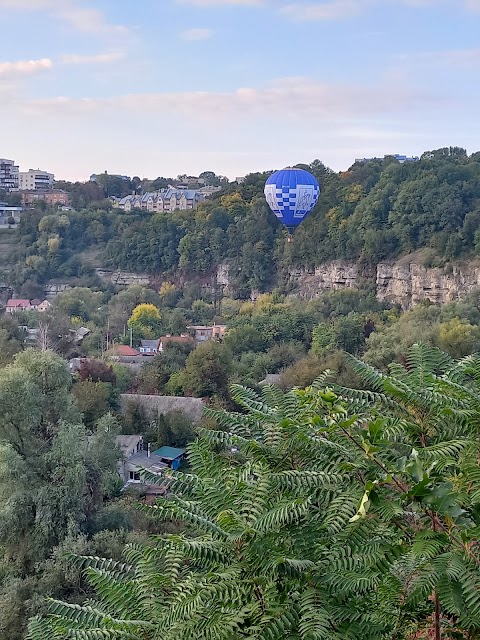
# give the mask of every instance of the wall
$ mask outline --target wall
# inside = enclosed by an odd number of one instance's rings
[[[140,404],[154,420],[159,415],[164,415],[176,411],[180,411],[186,415],[195,423],[201,419],[204,405],[203,400],[198,398],[169,396],[144,395],[136,394],[122,394],[120,397],[121,410],[124,411],[128,403],[133,403]]]

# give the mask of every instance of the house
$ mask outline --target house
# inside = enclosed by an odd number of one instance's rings
[[[72,339],[73,343],[77,345],[81,344],[81,343],[86,336],[91,333],[91,330],[85,327],[81,327],[77,329],[70,329],[70,333],[72,333],[73,334]]]
[[[111,357],[124,358],[128,358],[137,357],[141,355],[139,351],[127,345],[116,345],[109,351]]]
[[[208,340],[212,338],[212,326],[195,325],[193,326],[187,326],[187,329],[193,333],[194,339],[198,342],[202,342]]]
[[[15,225],[19,222],[23,210],[22,207],[15,206],[11,206],[7,203],[3,202],[0,202],[0,225],[9,225],[13,218]]]
[[[211,339],[217,339],[221,340],[225,335],[227,329],[227,325],[219,325],[215,324],[212,326],[206,326],[200,325],[188,326],[187,329],[193,333],[194,339],[198,342],[202,342]]]
[[[38,304],[37,309],[37,311],[42,312],[48,311],[52,306],[52,304],[46,299],[44,300]]]
[[[69,371],[72,375],[73,375],[79,371],[82,365],[82,363],[87,361],[87,358],[83,358],[77,357],[70,359],[68,363]]]
[[[140,353],[146,355],[153,355],[159,352],[159,347],[160,339],[154,340],[142,340],[139,349]]]
[[[220,325],[214,324],[212,327],[212,338],[220,340],[224,338],[227,329],[227,325]]]
[[[193,344],[193,337],[184,335],[178,336],[167,335],[160,337],[158,350],[160,353],[164,351],[165,346],[169,344]]]
[[[115,205],[126,212],[130,212],[134,209],[142,209],[151,212],[157,212],[181,210],[193,210],[205,199],[206,195],[199,190],[189,189],[182,189],[170,186],[168,188],[155,192],[148,192],[142,195],[137,195],[133,194],[120,199],[115,199]]]
[[[19,311],[37,311],[42,312],[46,311],[52,307],[51,303],[47,300],[42,301],[39,299],[28,300],[24,299],[8,299],[5,309],[7,313],[13,313]]]
[[[261,381],[260,380],[259,385],[263,386],[266,385],[275,386],[279,386],[281,378],[281,374],[266,374],[265,378]]]
[[[164,446],[154,451],[152,455],[158,456],[161,462],[173,470],[177,470],[182,462],[186,455],[186,450],[184,449],[167,446]]]
[[[29,311],[32,309],[31,305],[30,300],[24,299],[9,299],[6,304],[5,309],[6,313],[14,313],[24,311]]]
[[[150,452],[149,445],[145,448],[144,438],[140,435],[121,435],[116,437],[116,444],[122,454],[122,460],[119,461],[117,468],[120,475],[125,484],[125,488],[132,486],[143,489],[147,493],[158,495],[164,495],[166,492],[166,486],[161,486],[142,483],[141,476],[141,470],[147,470],[156,475],[161,475],[163,471],[169,467],[168,463],[162,461],[160,457]]]
[[[23,328],[26,334],[26,336],[24,342],[27,346],[35,346],[37,343],[39,332],[38,328],[19,327],[19,328]]]
[[[133,348],[127,345],[122,345],[114,344],[107,352],[107,356],[111,359],[124,365],[133,371],[137,373],[145,363],[145,356],[141,354],[139,350]]]

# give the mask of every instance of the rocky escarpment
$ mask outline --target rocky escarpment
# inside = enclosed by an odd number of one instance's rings
[[[296,286],[294,294],[301,298],[311,299],[316,297],[325,291],[330,290],[337,290],[347,288],[358,288],[361,281],[373,277],[373,272],[368,273],[364,271],[355,263],[340,261],[334,261],[312,269],[300,268],[290,270],[290,278]]]
[[[150,278],[149,274],[133,273],[116,270],[100,269],[98,267],[95,271],[99,278],[112,284],[121,287],[135,285],[141,285],[148,286],[150,282]]]
[[[471,264],[461,265],[449,265],[444,268],[427,268],[422,265],[411,263],[405,265],[379,263],[376,270],[376,282],[377,298],[383,300],[399,304],[405,309],[411,308],[420,302],[428,300],[436,304],[442,304],[460,299],[471,291],[480,287],[480,268]]]
[[[327,290],[336,290],[346,288],[358,288],[367,281],[375,285],[377,299],[401,305],[402,309],[409,309],[420,302],[428,300],[437,305],[461,299],[469,292],[480,287],[480,267],[474,264],[456,265],[450,264],[443,268],[429,268],[404,258],[396,263],[380,263],[371,271],[361,269],[356,263],[339,261],[327,263],[312,270],[300,269],[291,270],[290,279],[295,288],[294,295],[309,299],[316,297]]]

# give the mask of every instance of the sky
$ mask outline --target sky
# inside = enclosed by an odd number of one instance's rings
[[[0,157],[14,159],[22,170],[36,167],[55,173],[58,179],[87,180],[91,174],[103,171],[152,178],[211,170],[232,179],[255,171],[271,170],[319,159],[335,170],[345,170],[358,158],[398,153],[410,155],[445,146],[463,146],[471,153],[480,149],[480,0],[0,0]]]

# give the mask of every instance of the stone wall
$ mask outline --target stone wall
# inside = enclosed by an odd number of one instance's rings
[[[125,411],[126,406],[130,403],[139,404],[147,413],[152,419],[156,419],[159,415],[165,415],[175,411],[182,412],[192,420],[195,424],[201,419],[204,405],[203,400],[198,398],[169,396],[144,395],[136,394],[122,394],[120,397],[121,410]]]

